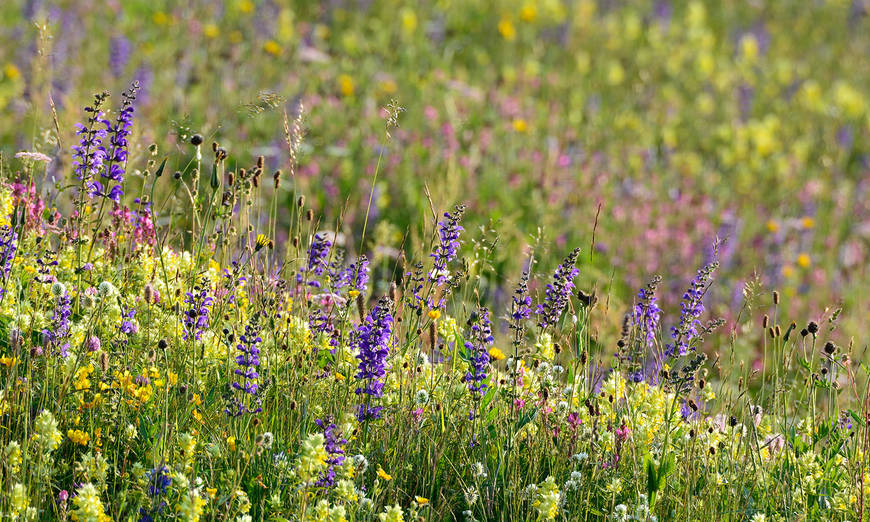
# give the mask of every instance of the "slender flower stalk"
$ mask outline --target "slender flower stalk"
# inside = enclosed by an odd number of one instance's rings
[[[718,262],[713,261],[699,270],[696,276],[691,282],[689,287],[683,295],[681,305],[681,315],[678,325],[671,328],[672,342],[665,347],[665,355],[669,357],[683,356],[695,348],[693,342],[699,334],[703,325],[699,319],[705,310],[703,298],[711,281],[713,273],[718,266]]]
[[[392,329],[393,318],[390,312],[391,303],[388,298],[383,297],[358,328],[355,335],[355,343],[359,351],[357,356],[359,360],[358,371],[355,377],[360,383],[356,390],[356,395],[365,395],[364,402],[357,408],[357,417],[360,422],[380,418],[382,406],[372,405],[372,401],[382,396],[386,371],[386,362],[389,351],[389,346]]]
[[[200,340],[204,331],[208,329],[209,325],[209,314],[210,308],[213,302],[213,298],[209,294],[209,282],[207,278],[203,278],[200,284],[194,287],[193,292],[187,292],[184,302],[190,307],[184,312],[183,320],[184,326],[183,340],[191,339]]]
[[[459,238],[460,234],[464,229],[459,223],[465,210],[465,205],[457,205],[452,212],[445,212],[443,215],[443,220],[439,222],[439,242],[435,247],[433,253],[429,255],[434,259],[433,268],[429,275],[430,282],[437,282],[438,285],[442,285],[447,281],[448,265],[457,255],[460,244]]]
[[[258,413],[262,411],[259,395],[259,380],[260,350],[259,345],[262,341],[260,334],[260,312],[253,315],[245,327],[245,333],[239,336],[239,342],[236,347],[239,353],[234,360],[238,367],[233,371],[238,380],[234,380],[231,385],[233,389],[242,392],[242,397],[234,400],[232,405],[227,408],[227,413],[231,416],[240,416],[246,413]]]
[[[556,269],[553,277],[553,281],[547,285],[544,303],[538,307],[538,314],[540,318],[539,325],[542,330],[555,325],[559,320],[570,299],[571,293],[575,286],[573,280],[580,272],[575,266],[580,250],[579,248],[575,248]]]

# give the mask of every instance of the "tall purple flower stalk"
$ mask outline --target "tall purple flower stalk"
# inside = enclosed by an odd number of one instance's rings
[[[525,326],[524,322],[530,317],[532,310],[532,300],[528,293],[528,286],[529,272],[523,272],[518,285],[513,294],[509,319],[509,328],[514,331],[514,338],[512,342],[516,348],[521,343],[525,333]]]
[[[547,285],[545,295],[544,303],[538,307],[538,313],[540,317],[539,325],[542,330],[553,325],[558,321],[569,302],[572,291],[575,286],[573,280],[580,272],[575,266],[580,250],[576,247],[555,270],[553,281]]]
[[[13,261],[16,255],[18,238],[17,234],[12,230],[11,226],[6,225],[0,229],[0,273],[2,273],[4,288],[0,288],[0,298],[6,293],[5,283],[11,272]]]
[[[382,396],[384,384],[383,378],[386,374],[386,362],[388,355],[393,318],[390,312],[391,303],[388,298],[383,297],[368,315],[365,320],[358,328],[355,335],[355,343],[359,351],[357,356],[359,360],[358,371],[355,377],[361,383],[355,390],[357,395],[365,395],[364,402],[358,407],[357,417],[360,422],[372,419],[380,418],[382,407],[371,404],[373,400],[378,399]]]
[[[459,223],[465,210],[465,205],[457,205],[452,212],[445,212],[443,215],[444,219],[439,222],[439,242],[435,247],[433,253],[429,255],[434,259],[433,268],[429,276],[430,281],[436,282],[440,285],[445,283],[447,279],[447,266],[457,255],[460,244],[459,239],[460,234],[464,229]]]
[[[106,188],[98,181],[91,182],[91,196],[104,195],[118,204],[123,193],[122,186],[126,168],[128,150],[128,138],[131,132],[134,109],[133,102],[135,101],[138,88],[138,82],[134,82],[130,89],[122,94],[123,98],[122,107],[114,124],[105,122],[108,139],[108,149],[103,143],[99,147],[103,153],[103,157],[106,164],[100,175],[106,182]]]
[[[718,262],[713,261],[698,271],[696,276],[691,282],[689,287],[683,295],[681,305],[681,316],[678,325],[671,328],[671,335],[673,342],[666,345],[665,355],[669,357],[686,355],[689,351],[694,349],[693,342],[703,326],[700,319],[705,309],[703,302],[703,298],[710,283],[713,271],[718,267]]]
[[[326,470],[322,472],[315,485],[320,486],[330,487],[335,483],[336,475],[335,469],[343,464],[345,457],[344,445],[348,442],[341,435],[339,427],[334,423],[327,424],[321,418],[314,421],[317,426],[324,430],[324,447],[328,455],[326,462],[328,466]]]
[[[651,349],[654,347],[656,334],[660,323],[661,310],[657,303],[657,299],[655,295],[655,289],[661,278],[656,277],[645,287],[639,290],[633,312],[633,318],[635,326],[639,329],[640,335],[646,347]]]
[[[51,320],[51,328],[43,329],[42,334],[54,348],[58,350],[60,355],[65,358],[69,355],[68,350],[70,345],[67,339],[70,332],[70,318],[72,314],[71,300],[68,294],[64,292],[63,294],[57,297],[55,308]]]
[[[94,182],[98,188],[100,183],[92,180],[102,170],[106,154],[103,140],[108,132],[104,129],[98,128],[99,123],[109,129],[112,125],[104,118],[104,114],[100,108],[109,94],[102,93],[95,96],[94,105],[85,107],[84,111],[90,114],[87,120],[87,124],[76,124],[76,134],[80,137],[78,145],[73,146],[73,168],[78,179],[82,181],[86,189],[90,194],[94,194]]]
[[[320,234],[315,234],[308,251],[308,255],[307,266],[305,271],[308,275],[308,285],[317,288],[321,288],[321,283],[315,279],[311,278],[312,275],[319,277],[323,275],[328,268],[328,257],[333,243],[327,239],[326,235]],[[301,282],[301,274],[299,278]]]
[[[357,260],[348,267],[346,272],[349,286],[354,290],[364,295],[369,278],[369,261],[365,255],[361,255]]]
[[[182,338],[186,340],[192,337],[196,340],[200,340],[204,331],[208,329],[209,325],[209,307],[213,304],[213,299],[208,293],[210,282],[204,277],[201,284],[194,286],[193,292],[187,292],[184,302],[190,306],[184,313],[183,321],[185,328]]]
[[[258,413],[262,411],[259,395],[259,375],[258,370],[260,362],[259,357],[260,353],[259,344],[263,341],[260,336],[259,313],[255,313],[245,327],[245,333],[239,336],[239,342],[236,347],[239,353],[234,360],[238,366],[233,373],[239,378],[232,383],[232,388],[242,393],[242,399],[235,399],[233,407],[227,407],[227,413],[233,416],[239,416],[245,413]]]
[[[468,388],[476,398],[482,395],[487,386],[485,382],[490,359],[488,349],[494,342],[488,308],[480,307],[477,312],[473,314],[469,321],[471,329],[469,339],[464,342],[470,366],[464,378]]]

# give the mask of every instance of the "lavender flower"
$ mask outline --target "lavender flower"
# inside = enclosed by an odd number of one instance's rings
[[[328,259],[332,243],[325,235],[315,233],[308,251],[308,260],[305,272],[310,275],[318,276],[322,276],[328,267]],[[317,288],[321,288],[321,283],[314,279],[309,279],[308,284],[313,287]],[[301,274],[298,279],[301,283]]]
[[[126,66],[129,61],[131,53],[131,45],[129,40],[125,37],[120,35],[111,38],[109,52],[109,63],[114,76],[118,77],[122,75]]]
[[[351,288],[351,290],[364,294],[366,290],[366,286],[369,278],[369,261],[365,255],[361,255],[358,259],[347,268],[346,273],[346,277]]]
[[[66,340],[70,332],[70,318],[72,314],[71,299],[65,291],[57,297],[55,308],[51,320],[51,327],[42,330],[42,335],[53,347],[58,349],[61,356],[65,358],[69,355],[68,351],[70,344]]]
[[[457,205],[452,213],[445,212],[443,216],[443,220],[439,222],[439,243],[430,255],[434,260],[433,268],[429,275],[429,280],[438,283],[439,285],[444,284],[447,280],[447,264],[456,257],[458,249],[460,245],[459,238],[460,232],[464,230],[459,224],[465,209],[465,205]]]
[[[470,338],[464,342],[470,367],[463,380],[468,383],[468,388],[476,398],[482,395],[487,386],[484,382],[487,376],[487,369],[490,363],[488,348],[493,344],[494,340],[492,333],[488,308],[480,307],[477,312],[473,314],[469,321],[471,328]]]
[[[320,476],[315,485],[330,487],[334,484],[336,476],[335,469],[343,464],[345,457],[344,445],[348,442],[341,435],[339,427],[334,423],[327,424],[322,420],[318,418],[315,422],[317,426],[324,430],[324,448],[329,456],[326,460],[328,467]]]
[[[185,328],[182,338],[186,340],[192,337],[196,340],[200,340],[204,332],[209,326],[209,308],[213,302],[213,298],[208,295],[209,283],[208,278],[203,278],[201,284],[194,287],[194,292],[187,292],[184,302],[191,306],[188,310],[184,312],[183,320]]]
[[[10,275],[13,261],[16,255],[18,236],[9,225],[0,228],[0,273],[2,273],[4,283]],[[0,298],[6,293],[5,287],[0,290]]]
[[[383,296],[356,331],[354,341],[360,353],[356,356],[359,360],[358,371],[354,378],[362,381],[356,391],[356,395],[366,395],[365,402],[358,407],[357,417],[360,422],[371,419],[380,418],[382,407],[370,405],[371,400],[382,397],[384,383],[383,379],[386,374],[386,361],[389,351],[389,343],[392,330],[393,318],[389,311],[391,304],[388,298]]]
[[[99,183],[92,180],[102,169],[106,153],[102,143],[107,134],[106,130],[97,128],[97,124],[104,124],[108,129],[112,125],[104,119],[104,115],[100,108],[107,97],[108,93],[102,93],[95,96],[95,104],[84,108],[85,112],[90,113],[86,125],[76,123],[76,133],[80,138],[79,144],[73,147],[73,163],[74,171],[78,179],[82,181],[84,185],[92,196],[94,195],[94,182],[99,189]]]
[[[575,248],[555,270],[553,282],[547,285],[544,303],[538,307],[538,313],[540,317],[539,325],[542,330],[555,324],[560,318],[569,301],[574,285],[573,281],[580,271],[574,267],[581,249]]]
[[[639,328],[640,334],[647,348],[653,349],[654,345],[656,332],[660,324],[661,310],[656,302],[655,289],[662,278],[656,277],[645,287],[640,289],[634,309],[633,314],[633,320],[636,327]]]
[[[671,328],[671,336],[674,341],[666,346],[665,355],[672,357],[676,355],[683,356],[687,354],[690,349],[694,349],[693,342],[700,332],[702,325],[700,318],[704,311],[703,297],[710,282],[713,271],[718,267],[718,262],[714,261],[699,270],[696,276],[691,282],[689,287],[682,297],[681,308],[681,315],[679,324]]]
[[[234,370],[234,374],[240,377],[239,381],[234,381],[231,386],[236,390],[243,392],[243,398],[235,401],[233,408],[227,408],[227,413],[233,416],[239,416],[245,413],[258,413],[262,411],[258,394],[259,388],[258,382],[259,378],[258,368],[260,363],[259,358],[260,351],[259,344],[263,341],[259,335],[260,328],[259,324],[260,312],[253,315],[245,328],[245,333],[239,336],[239,342],[236,349],[241,353],[234,358],[238,368]],[[253,397],[253,407],[249,405],[246,397]]]
[[[104,195],[118,204],[123,193],[122,185],[126,167],[127,157],[128,137],[131,132],[134,111],[133,102],[135,101],[139,83],[135,81],[128,91],[123,93],[123,99],[122,107],[114,124],[105,121],[107,134],[109,138],[109,146],[108,150],[103,143],[99,147],[103,153],[103,157],[107,164],[101,172],[101,177],[107,180],[107,185],[115,183],[106,193],[100,182],[94,181],[91,186],[91,193],[92,197],[99,194]]]
[[[121,320],[121,324],[119,328],[120,332],[128,336],[130,336],[138,332],[138,327],[134,320],[136,310],[132,308],[122,307]]]
[[[509,319],[509,328],[514,331],[514,338],[512,342],[515,347],[519,346],[524,338],[525,328],[524,322],[528,319],[532,311],[531,307],[532,303],[532,299],[528,294],[528,286],[529,272],[523,272],[518,285],[514,292]]]

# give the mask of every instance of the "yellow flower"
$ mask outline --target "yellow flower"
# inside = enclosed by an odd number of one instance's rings
[[[427,505],[429,503],[429,499],[424,497],[419,496],[415,496],[415,499],[418,505],[421,506]]]
[[[789,278],[793,277],[795,271],[793,266],[789,265],[786,265],[782,267],[781,272],[784,277]]]
[[[235,451],[236,449],[236,439],[234,436],[230,436],[226,439],[228,447],[230,451]]]
[[[534,22],[537,17],[537,11],[535,5],[532,3],[527,3],[521,8],[520,13],[520,19],[526,22]]]
[[[342,95],[346,97],[350,97],[354,95],[355,91],[355,86],[352,77],[346,74],[342,74],[338,76],[338,84],[339,90]]]
[[[10,368],[19,362],[17,357],[13,357],[3,356],[4,357],[0,357],[0,365],[7,366],[5,367]]]
[[[432,309],[434,310],[429,310],[427,314],[430,319],[434,321],[439,319],[442,313],[438,310],[436,310]]]
[[[350,290],[349,293],[348,292],[350,298],[355,298],[360,295],[360,291],[356,290]]]
[[[498,30],[503,38],[509,41],[513,41],[516,37],[516,30],[514,25],[510,19],[503,17],[498,23]]]
[[[813,217],[809,216],[806,216],[801,219],[801,226],[805,229],[810,229],[814,228],[815,224],[815,221]]]
[[[208,38],[216,38],[221,33],[217,25],[213,23],[206,23],[203,27],[203,34]]]
[[[90,435],[86,432],[80,430],[76,430],[70,429],[67,434],[69,439],[74,443],[79,445],[86,446],[88,445],[90,439]]]
[[[416,30],[418,23],[417,15],[411,8],[406,8],[401,11],[401,21],[403,30],[408,34],[412,34]]]
[[[377,472],[378,477],[386,481],[391,481],[393,477],[386,472],[385,472],[382,467],[379,466]]]
[[[207,489],[206,487],[206,492],[208,495],[210,499],[214,499],[216,497],[217,489],[208,487]]]
[[[279,56],[282,52],[282,48],[275,40],[269,40],[264,43],[263,48],[265,52],[274,56]]]
[[[7,63],[3,69],[4,76],[9,79],[14,81],[14,80],[18,79],[21,75],[20,71],[16,65],[11,63]]]
[[[768,220],[766,224],[767,229],[770,233],[774,233],[778,232],[780,227],[778,222],[777,222],[773,220]]]
[[[152,18],[154,23],[160,26],[165,25],[169,23],[169,17],[166,12],[161,11],[155,12]]]
[[[811,263],[811,259],[809,255],[806,253],[802,253],[797,257],[797,262],[800,267],[805,268],[809,267]]]
[[[517,118],[512,121],[512,125],[515,131],[523,133],[528,130],[528,125],[525,119]]]
[[[497,360],[502,360],[506,358],[505,354],[498,348],[497,347],[493,347],[489,350],[489,354],[492,359]]]
[[[238,4],[238,8],[240,12],[247,14],[252,12],[255,8],[254,3],[250,0],[241,0]]]

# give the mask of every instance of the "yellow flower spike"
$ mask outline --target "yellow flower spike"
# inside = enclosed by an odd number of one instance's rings
[[[230,436],[226,439],[228,447],[230,451],[235,451],[236,449],[236,439],[234,436]]]
[[[391,481],[393,477],[383,470],[383,468],[379,466],[377,472],[378,477],[386,481]]]

